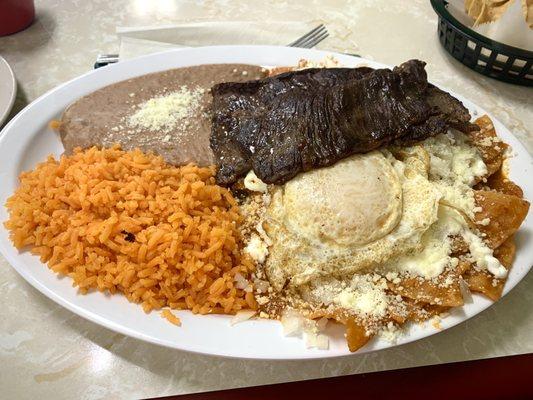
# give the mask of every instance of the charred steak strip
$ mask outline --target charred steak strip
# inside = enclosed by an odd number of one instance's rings
[[[411,60],[391,70],[385,69],[355,68],[311,69],[287,73],[253,82],[217,84],[213,88],[213,121],[210,142],[218,166],[217,183],[228,186],[253,169],[259,178],[268,183],[284,183],[300,172],[329,165],[354,153],[363,153],[394,142],[398,144],[411,143],[446,131],[450,126],[466,131],[471,129],[469,112],[458,100],[428,83],[423,61]]]

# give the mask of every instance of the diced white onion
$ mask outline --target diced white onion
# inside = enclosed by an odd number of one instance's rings
[[[243,311],[238,311],[235,316],[231,319],[230,324],[232,326],[238,323],[240,323],[248,320],[252,318],[258,312],[251,310],[241,310]]]
[[[467,283],[461,278],[459,278],[459,284],[461,293],[465,304],[474,302],[473,301],[472,294],[469,288]]]
[[[247,288],[249,286],[249,282],[239,273],[236,273],[234,279],[236,284],[235,285],[236,288],[239,289],[243,290]]]
[[[329,349],[329,340],[327,336],[322,334],[315,334],[306,332],[304,335],[305,337],[305,343],[307,348],[316,348],[321,350],[325,350]]]
[[[266,281],[260,280],[256,280],[254,283],[255,287],[259,293],[265,293],[268,291],[269,283]]]
[[[293,312],[286,312],[281,318],[281,322],[283,327],[283,331],[285,336],[299,336],[302,334],[304,326],[303,322],[303,318],[297,314]]]

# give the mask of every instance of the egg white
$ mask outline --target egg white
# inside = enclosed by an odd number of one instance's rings
[[[302,285],[318,277],[350,274],[382,264],[392,257],[421,250],[421,236],[436,221],[440,194],[428,180],[429,160],[427,152],[421,146],[415,146],[394,155],[387,150],[349,157],[332,166],[304,173],[282,186],[273,189],[272,200],[267,210],[264,225],[268,235],[273,241],[264,267],[273,288],[280,291],[283,287]]]

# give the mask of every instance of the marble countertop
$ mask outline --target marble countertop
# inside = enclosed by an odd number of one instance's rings
[[[28,284],[0,257],[0,298],[3,308],[0,324],[0,387],[5,398],[50,398],[111,399],[159,396],[322,377],[533,352],[533,314],[529,312],[533,302],[533,274],[529,274],[512,292],[492,307],[465,323],[427,339],[384,351],[335,359],[298,362],[280,362],[225,359],[180,352],[149,344],[115,333],[83,319],[47,299]],[[97,54],[117,52],[116,26],[158,25],[191,20],[263,20],[267,15],[270,20],[293,20],[325,23],[332,35],[319,48],[359,54],[393,66],[411,57],[428,61],[427,71],[433,81],[467,97],[495,115],[525,144],[529,151],[533,152],[533,89],[509,85],[481,76],[451,59],[438,43],[436,32],[437,19],[427,0],[414,0],[408,3],[400,0],[349,1],[341,0],[312,1],[248,1],[152,0],[82,1],[36,0],[37,21],[25,31],[0,39],[0,54],[12,65],[18,80],[18,95],[13,113],[48,90],[91,69]]]

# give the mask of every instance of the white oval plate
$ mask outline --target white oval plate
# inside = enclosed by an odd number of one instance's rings
[[[0,128],[9,114],[13,106],[16,96],[16,81],[15,76],[11,68],[5,59],[0,56]]]
[[[341,327],[332,325],[329,329],[332,337],[329,350],[307,349],[301,339],[283,337],[281,325],[277,321],[254,320],[230,326],[230,316],[196,316],[186,311],[178,312],[183,324],[179,328],[169,323],[156,312],[146,315],[140,306],[129,303],[123,296],[107,296],[98,292],[83,296],[78,294],[68,278],[59,278],[29,252],[18,253],[9,240],[8,233],[2,225],[0,229],[0,251],[22,277],[46,296],[79,315],[115,331],[146,341],[182,350],[222,356],[261,359],[303,359],[333,357],[349,354]],[[57,87],[31,103],[6,126],[0,137],[0,201],[2,205],[17,187],[17,178],[20,172],[34,167],[51,153],[58,157],[63,150],[59,137],[48,128],[49,121],[60,116],[65,107],[80,97],[109,84],[148,73],[172,68],[209,63],[246,63],[267,66],[295,65],[301,58],[319,61],[330,53],[313,50],[265,46],[220,46],[177,50],[147,56],[98,69]],[[500,122],[493,118],[496,129],[504,141],[512,146],[516,154],[511,160],[511,176],[524,190],[526,199],[533,200],[532,160],[526,149]],[[526,246],[527,237],[533,231],[533,218],[529,215],[517,236],[518,253],[503,293],[507,293],[529,272],[533,259],[533,246]],[[474,296],[474,301],[454,311],[440,323],[445,330],[464,321],[489,307],[493,302],[479,296]],[[414,325],[397,341],[396,346],[420,339],[438,332],[430,323],[426,326]],[[378,68],[386,66],[371,61],[341,54],[333,54],[343,65],[353,67],[363,64]],[[394,346],[385,340],[374,339],[357,353],[364,353]],[[456,94],[475,116],[485,114],[484,110]],[[5,221],[8,216],[5,207],[0,207],[0,221]]]

